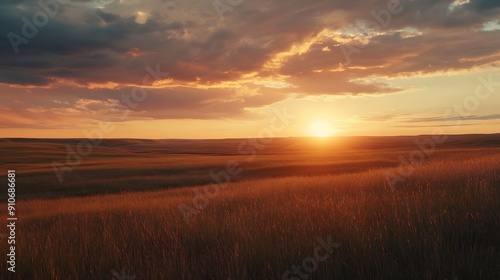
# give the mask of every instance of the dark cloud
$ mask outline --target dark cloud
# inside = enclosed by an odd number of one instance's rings
[[[289,50],[292,46],[309,40],[325,28],[337,29],[363,21],[374,21],[372,14],[387,9],[388,1],[295,1],[245,2],[226,14],[226,20],[221,27],[216,15],[196,17],[200,10],[193,6],[193,17],[173,21],[154,12],[144,25],[137,23],[134,15],[121,15],[93,8],[79,8],[81,21],[73,21],[67,16],[75,12],[70,5],[60,5],[61,11],[27,43],[19,45],[20,55],[15,56],[8,40],[0,44],[0,82],[16,84],[46,84],[57,78],[72,79],[81,84],[111,82],[140,84],[142,71],[146,65],[159,64],[170,73],[172,78],[181,81],[195,81],[205,84],[237,79],[247,73],[263,70],[263,66],[278,53]],[[498,45],[495,34],[487,34],[478,39],[489,41],[487,49],[477,50],[469,45],[476,41],[463,42],[465,38],[472,36],[481,37],[472,29],[487,21],[498,17],[498,1],[473,1],[450,10],[451,0],[445,1],[400,1],[404,11],[397,15],[392,15],[386,30],[414,27],[418,29],[438,28],[434,31],[423,30],[424,34],[417,38],[403,39],[399,33],[374,37],[356,60],[359,65],[367,65],[375,59],[386,61],[404,52],[411,53],[418,49],[419,43],[434,46],[434,50],[446,48],[455,51],[423,52],[419,63],[412,63],[405,69],[406,60],[398,67],[394,67],[394,71],[426,71],[430,68],[425,58],[432,59],[437,71],[450,66],[446,64],[461,58],[467,58],[472,50],[475,57],[493,53]],[[0,34],[14,32],[21,35],[22,17],[32,18],[33,13],[40,10],[35,1],[23,1],[21,6],[18,2],[8,1],[2,4],[0,12]],[[286,74],[295,74],[293,63],[303,66],[301,72],[331,68],[344,60],[342,56],[324,53],[312,48],[304,55],[290,58],[281,71]],[[438,60],[433,57],[444,54],[456,54],[449,59]],[[140,57],[126,55],[133,49],[141,51]],[[458,27],[457,31],[438,31],[447,27]],[[332,46],[341,44],[332,40],[323,44]],[[480,65],[491,61],[481,60],[476,63]],[[478,9],[488,9],[489,13],[479,12]],[[3,75],[7,70],[13,77]],[[463,68],[471,65],[464,63]],[[92,1],[78,1],[88,3]]]
[[[500,2],[496,0],[471,0],[469,5],[478,10],[492,9],[499,8],[500,6]]]
[[[450,0],[401,1],[402,12],[388,16],[387,6],[397,0],[353,0],[349,1],[301,0],[245,0],[238,6],[224,14],[224,22],[220,21],[211,1],[178,1],[167,7],[166,1],[110,1],[105,9],[99,9],[95,1],[79,0],[59,4],[59,12],[25,44],[19,44],[19,54],[15,54],[7,36],[11,31],[22,36],[23,16],[32,21],[34,12],[42,11],[35,0],[8,0],[0,2],[0,56],[0,83],[8,85],[50,87],[52,89],[31,89],[41,96],[25,103],[4,103],[18,109],[38,107],[48,109],[67,104],[58,114],[69,114],[79,100],[115,101],[133,85],[143,86],[146,65],[168,73],[174,87],[161,89],[149,89],[150,97],[133,113],[136,118],[221,118],[248,114],[247,109],[271,104],[292,95],[382,94],[400,92],[405,90],[375,81],[374,77],[389,77],[461,70],[487,66],[500,61],[500,31],[481,31],[483,25],[500,17],[500,2],[491,0],[472,0],[468,3],[459,5]],[[246,82],[242,88],[212,86],[237,80],[250,75],[259,79],[281,78],[291,87],[272,90]],[[357,41],[363,46],[347,63],[341,47],[351,45]],[[96,84],[104,84],[109,82],[120,85],[113,89],[81,89]],[[150,15],[144,23],[138,23],[137,9],[143,9]],[[100,111],[103,104],[93,103],[77,110]],[[383,25],[376,30],[358,29],[367,24],[373,27],[377,20]],[[279,54],[283,55],[272,67],[268,65]],[[57,106],[44,99],[61,101]],[[304,44],[315,40],[309,47]],[[66,83],[64,88],[58,83]]]

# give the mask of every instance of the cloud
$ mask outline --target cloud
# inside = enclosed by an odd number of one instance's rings
[[[398,117],[399,116],[395,115],[381,114],[383,115],[367,116],[363,116],[358,118],[361,120],[366,121],[370,121],[383,122],[391,120]]]
[[[104,10],[89,6],[77,6],[78,2],[88,3],[92,1],[76,1],[61,7],[60,11],[28,44],[19,46],[22,55],[13,57],[10,42],[4,40],[0,47],[0,83],[42,85],[53,83],[55,79],[69,79],[81,84],[110,82],[141,84],[143,67],[156,63],[171,73],[171,77],[176,81],[209,84],[238,79],[248,73],[265,71],[265,65],[278,54],[289,51],[292,47],[309,41],[326,29],[339,31],[362,21],[374,21],[371,11],[376,12],[386,8],[388,1],[372,1],[368,3],[359,1],[315,1],[306,2],[298,1],[245,2],[227,16],[227,21],[223,26],[210,14],[193,4],[193,18],[171,20],[172,16],[152,13],[144,24],[136,23],[134,6],[116,4]],[[452,1],[402,1],[403,12],[392,16],[388,26],[383,30],[391,33],[371,37],[353,63],[352,67],[370,67],[365,73],[357,71],[357,75],[369,75],[386,74],[385,69],[392,75],[399,73],[429,72],[478,66],[498,61],[498,32],[478,32],[474,29],[499,15],[497,1],[473,1],[449,12]],[[279,73],[295,76],[307,72],[334,69],[345,62],[340,46],[346,43],[341,37],[318,41],[303,53],[290,56],[283,63]],[[18,32],[21,36],[22,17],[32,18],[33,13],[41,9],[32,1],[25,1],[20,4],[4,3],[0,12],[0,33]],[[404,38],[401,29],[413,27],[423,32],[419,36]],[[152,1],[142,4],[150,9],[163,7],[161,3]],[[335,53],[322,52],[320,46],[330,46]],[[128,55],[134,49],[144,54],[138,57]],[[475,45],[477,41],[485,42],[480,50]],[[69,16],[76,13],[79,20],[72,20]]]
[[[0,2],[0,33],[5,37],[0,42],[0,84],[4,85],[4,97],[19,93],[28,88],[34,94],[17,96],[19,103],[13,103],[4,98],[3,107],[9,109],[9,115],[14,116],[13,109],[31,116],[26,110],[50,110],[67,105],[52,117],[57,118],[66,115],[95,118],[125,110],[118,105],[119,96],[135,86],[144,86],[145,67],[158,65],[162,71],[170,73],[168,80],[148,88],[149,96],[132,114],[131,118],[169,119],[184,118],[206,119],[251,116],[251,109],[266,106],[293,96],[383,94],[405,92],[404,88],[381,82],[378,78],[450,72],[490,66],[500,61],[500,30],[482,31],[483,24],[499,19],[500,2],[491,0],[473,0],[459,4],[451,0],[439,1],[401,1],[402,13],[390,15],[390,22],[385,11],[390,0],[360,1],[245,0],[231,11],[226,12],[222,23],[210,1],[115,1],[99,2],[87,0],[61,2],[59,9],[28,43],[19,45],[19,54],[15,54],[6,35],[12,32],[22,36],[23,16],[32,21],[34,13],[42,10],[35,0],[8,1]],[[342,47],[354,46],[360,50],[352,55],[348,64]],[[265,86],[272,83],[290,85],[272,89]],[[381,28],[367,28],[378,21],[385,22]],[[111,107],[110,112],[104,113],[103,107]],[[145,17],[137,20],[138,11]]]
[[[401,128],[427,128],[444,127],[453,127],[455,128],[459,126],[472,126],[472,124],[459,124],[461,125],[453,124],[441,124],[437,125],[411,125],[413,126],[407,125],[398,125],[392,126],[390,127]]]
[[[0,110],[3,117],[0,127],[11,127],[52,128],[63,122],[62,127],[67,127],[64,123],[81,124],[87,124],[104,119],[117,122],[140,120],[184,119],[260,118],[260,116],[247,110],[276,103],[284,98],[280,93],[266,92],[260,92],[260,86],[252,89],[250,85],[245,88],[230,88],[226,89],[216,88],[201,89],[186,87],[164,88],[143,88],[124,86],[109,89],[101,88],[89,89],[84,87],[76,88],[69,86],[41,89],[10,88],[6,86],[0,86],[0,105]],[[147,98],[140,102],[134,102],[133,106],[128,105],[126,99],[130,100],[131,92],[139,89],[146,93]],[[244,92],[253,91],[251,95]]]
[[[471,121],[480,120],[495,120],[500,119],[500,114],[490,114],[488,115],[472,115],[468,116],[438,117],[413,118],[411,119],[404,120],[404,122],[439,122],[447,121],[468,120],[473,120]]]
[[[500,6],[500,2],[493,0],[472,0],[469,5],[475,9],[478,10],[483,10],[499,8]]]

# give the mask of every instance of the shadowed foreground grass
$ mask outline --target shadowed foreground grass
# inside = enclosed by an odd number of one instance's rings
[[[500,279],[500,154],[493,154],[464,160],[434,161],[417,167],[415,173],[391,192],[385,182],[384,173],[394,169],[381,169],[341,175],[263,179],[230,184],[199,214],[187,226],[178,208],[179,203],[189,204],[194,196],[191,188],[160,191],[49,200],[26,200],[19,204],[18,253],[17,273],[7,279],[113,279],[112,270],[125,271],[139,279],[282,279],[282,274],[294,265],[300,265],[305,258],[313,256],[318,237],[324,239],[329,236],[340,245],[307,279]],[[1,270],[6,271],[5,262],[1,262]]]

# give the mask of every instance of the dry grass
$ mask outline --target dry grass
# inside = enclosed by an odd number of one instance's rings
[[[81,139],[0,139],[0,153],[2,157],[0,164],[0,170],[17,169],[18,182],[22,187],[17,190],[18,199],[51,198],[105,194],[132,191],[156,190],[210,183],[209,171],[222,171],[229,160],[238,161],[245,172],[231,179],[236,182],[264,178],[286,177],[291,175],[302,176],[313,176],[352,173],[378,168],[397,167],[400,163],[397,155],[407,155],[417,147],[414,142],[417,137],[353,137],[348,139],[321,140],[315,139],[277,138],[260,150],[255,150],[257,155],[254,160],[248,161],[250,155],[239,153],[239,146],[247,141],[242,139],[224,140],[104,140],[101,145],[93,147],[91,154],[83,157],[81,164],[70,167],[74,170],[63,174],[64,181],[60,183],[51,165],[54,161],[64,164],[69,150],[75,150]],[[491,135],[450,136],[446,143],[440,144],[437,150],[427,161],[432,162],[442,160],[461,160],[500,151],[500,133]],[[0,180],[6,180],[5,172],[0,172]],[[249,146],[245,146],[246,150],[251,150]]]
[[[13,279],[112,279],[111,269],[119,271],[123,267],[138,279],[281,279],[281,275],[293,265],[312,255],[318,237],[329,237],[343,245],[307,279],[500,279],[500,154],[494,151],[477,150],[466,156],[455,153],[442,159],[438,157],[417,167],[416,172],[392,193],[386,185],[384,175],[390,167],[332,175],[271,178],[232,183],[219,194],[189,225],[185,224],[177,207],[181,203],[190,203],[193,197],[191,188],[96,196],[80,198],[41,199],[27,200],[19,203],[18,256],[18,272]],[[0,267],[5,272],[5,261]]]

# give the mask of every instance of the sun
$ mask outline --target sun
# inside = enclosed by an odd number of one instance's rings
[[[319,138],[323,138],[330,137],[334,134],[334,129],[328,122],[322,121],[315,123],[311,125],[310,130],[310,136]]]

